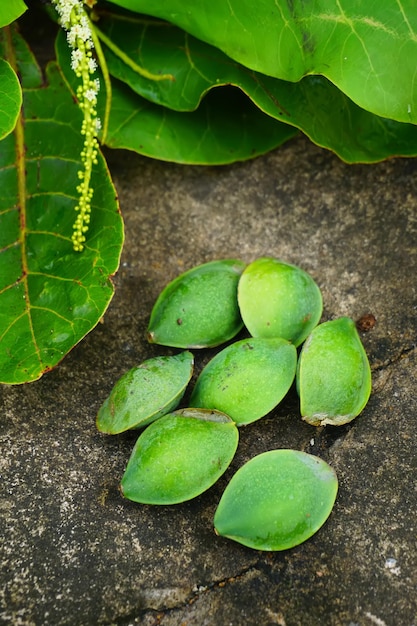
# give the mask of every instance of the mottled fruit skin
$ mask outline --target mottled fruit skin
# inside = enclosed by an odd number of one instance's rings
[[[243,325],[237,301],[237,289],[240,276],[246,264],[236,259],[224,259],[210,262],[193,268],[183,273],[166,286],[159,296],[152,310],[148,328],[148,342],[180,348],[202,348],[216,346],[231,339],[242,329]]]
[[[108,397],[99,409],[96,422],[99,431],[109,434],[117,434],[127,430],[141,428],[176,408],[181,400],[193,372],[194,362],[193,356],[188,350],[176,355],[150,358],[127,372],[117,381]]]
[[[314,329],[302,347],[297,366],[297,388],[300,398],[300,407],[303,420],[313,425],[342,425],[348,423],[360,414],[368,401],[371,391],[371,371],[368,359],[353,321],[346,316],[320,324]]]
[[[300,345],[319,321],[322,313],[322,296],[319,288],[311,276],[303,270],[295,266],[271,257],[261,257],[247,266],[240,279],[238,289],[238,301],[243,321],[252,336],[258,337],[282,337],[293,343],[296,347]]]
[[[282,338],[258,338],[243,339],[226,347],[213,358],[204,368],[197,379],[190,401],[191,406],[217,409],[229,415],[239,426],[253,422],[270,412],[284,397],[294,381],[297,361],[297,356],[295,346]]]
[[[220,501],[214,517],[214,524],[216,533],[254,549],[272,551],[285,550],[300,544],[312,536],[324,523],[330,514],[336,498],[338,487],[337,477],[333,469],[321,459],[309,454],[295,450],[281,449],[263,453],[253,458],[239,469],[228,484]]]
[[[226,470],[234,456],[238,443],[238,429],[229,417],[219,412],[193,409],[184,409],[167,415],[147,427],[139,437],[133,450],[121,482],[121,491],[126,498],[139,503],[163,505],[176,504],[196,497],[213,485]]]

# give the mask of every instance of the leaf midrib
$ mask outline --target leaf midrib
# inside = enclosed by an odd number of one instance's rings
[[[14,130],[16,153],[16,169],[17,173],[18,205],[20,228],[20,233],[19,242],[21,249],[21,254],[22,272],[21,281],[24,287],[24,292],[26,312],[29,328],[36,354],[40,364],[42,364],[39,348],[36,340],[31,313],[29,292],[28,285],[28,271],[26,249],[26,179],[25,156],[24,125],[23,108],[22,106]],[[12,41],[12,34],[10,26],[5,28],[5,38],[6,58],[15,72],[18,73],[18,65],[14,47]]]

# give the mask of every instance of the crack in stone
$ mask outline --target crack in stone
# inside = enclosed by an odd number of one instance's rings
[[[408,357],[412,353],[416,351],[416,345],[414,344],[410,346],[402,348],[395,356],[378,362],[374,363],[371,367],[372,372],[378,372],[397,363],[402,359]]]
[[[256,563],[242,569],[243,570],[236,575],[212,582],[207,585],[196,585],[193,590],[195,596],[189,604],[194,603],[202,594],[213,590],[213,589],[226,587],[228,584],[232,584],[240,580],[248,574],[258,569],[258,560]]]
[[[102,626],[136,626],[143,623],[147,617],[154,621],[146,621],[147,626],[158,626],[166,616],[173,614],[193,605],[203,596],[217,589],[223,588],[230,584],[233,584],[239,581],[244,577],[259,570],[258,566],[259,560],[256,562],[243,569],[235,575],[205,584],[196,584],[184,598],[184,599],[176,604],[159,608],[153,608],[150,606],[144,607],[127,616],[125,615],[114,619],[109,622],[101,622]],[[152,595],[158,595],[158,589],[154,589]]]

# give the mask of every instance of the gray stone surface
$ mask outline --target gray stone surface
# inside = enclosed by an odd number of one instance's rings
[[[270,626],[417,626],[417,527],[416,384],[417,160],[396,160],[371,166],[348,166],[301,137],[273,153],[251,162],[220,168],[186,167],[149,161],[117,151],[108,155],[126,224],[126,241],[121,266],[115,280],[117,292],[103,321],[56,369],[31,385],[0,388],[1,459],[0,623],[30,626],[75,626],[99,624],[161,626]],[[232,466],[212,489],[191,502],[170,507],[142,506],[123,500],[117,487],[137,435],[130,433],[107,438],[95,429],[95,414],[119,375],[143,359],[172,350],[146,344],[145,331],[153,301],[166,283],[188,267],[213,259],[237,256],[248,262],[261,255],[273,255],[301,266],[312,274],[322,289],[325,306],[323,319],[347,314],[355,319],[372,312],[378,324],[362,337],[373,368],[374,391],[364,413],[349,426],[318,431],[300,420],[294,391],[271,415],[241,430],[241,441]],[[335,467],[341,483],[334,511],[322,529],[306,543],[283,553],[261,553],[215,536],[211,521],[221,492],[236,469],[258,452],[285,446],[319,454]],[[210,354],[197,354],[197,371]]]

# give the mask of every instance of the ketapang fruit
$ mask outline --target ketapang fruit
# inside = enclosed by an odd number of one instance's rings
[[[368,359],[353,320],[347,317],[342,317],[321,324],[314,329],[302,347],[297,366],[297,388],[300,398],[300,409],[303,420],[313,425],[344,425],[359,415],[368,401],[371,391],[371,372]]]
[[[281,449],[263,453],[253,458],[239,469],[228,484],[220,501],[214,517],[214,524],[217,534],[258,550],[283,550],[291,548],[310,538],[324,523],[332,510],[338,490],[338,480],[334,471],[324,460],[309,454],[295,450]]]
[[[217,409],[229,415],[239,426],[253,422],[270,412],[284,397],[294,381],[297,359],[295,346],[282,338],[264,338],[258,337],[245,339],[229,345],[216,355],[204,368],[197,379],[190,401],[191,406]]]
[[[219,412],[196,409],[185,409],[164,416],[146,428],[139,437],[133,450],[121,482],[121,491],[126,498],[140,503],[165,505],[178,503],[194,498],[213,485],[228,467],[236,451],[239,436],[237,427],[229,417]]]
[[[152,343],[181,348],[200,348],[216,346],[231,339],[242,329],[243,325],[237,301],[237,288],[240,276],[245,266],[244,262],[234,259],[226,259],[213,261],[193,268],[183,273],[166,286],[157,299],[151,313],[148,329],[148,340]]]
[[[243,321],[252,336],[259,337],[282,337],[293,343],[296,347],[300,345],[319,321],[322,313],[322,296],[319,288],[311,276],[303,270],[295,266],[270,257],[261,257],[248,265],[242,274],[238,287],[238,302]]]
[[[176,355],[150,358],[127,372],[117,381],[110,394],[100,408],[97,417],[97,427],[99,431],[109,434],[117,434],[127,430],[141,428],[176,408],[181,400],[193,372],[194,358],[190,352],[186,351]]]

